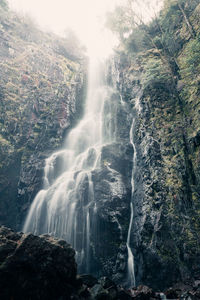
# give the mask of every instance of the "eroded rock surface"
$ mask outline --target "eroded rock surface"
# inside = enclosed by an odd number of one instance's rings
[[[31,202],[42,185],[43,170],[45,158],[62,145],[63,138],[68,130],[79,118],[84,100],[85,62],[82,52],[78,50],[78,46],[75,47],[76,51],[72,51],[72,45],[65,39],[60,38],[52,34],[43,33],[28,19],[20,17],[9,11],[3,1],[0,5],[0,155],[1,159],[0,166],[0,224],[11,226],[19,229],[21,226]]]
[[[200,255],[200,230],[199,226],[200,214],[200,188],[199,157],[200,153],[199,140],[199,95],[198,62],[194,67],[193,72],[189,69],[190,65],[185,63],[193,54],[194,45],[199,45],[199,22],[195,17],[200,11],[200,6],[196,4],[195,9],[188,10],[191,22],[197,31],[197,38],[187,37],[188,32],[184,24],[184,20],[174,28],[174,38],[176,34],[183,40],[174,54],[178,63],[179,71],[174,73],[173,77],[166,72],[166,66],[162,61],[156,49],[150,49],[146,52],[132,53],[132,56],[119,51],[119,55],[114,58],[110,73],[114,85],[120,93],[124,101],[129,104],[135,122],[133,136],[137,157],[136,167],[134,171],[134,178],[135,189],[133,197],[134,217],[131,238],[131,245],[135,259],[135,271],[137,284],[145,284],[156,289],[163,289],[172,285],[178,281],[186,281],[191,278],[198,280],[200,273],[199,263]],[[165,18],[171,18],[168,14]]]

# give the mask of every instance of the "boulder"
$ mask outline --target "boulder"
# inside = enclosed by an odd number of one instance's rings
[[[146,286],[142,285],[141,285],[139,286],[138,286],[137,290],[134,290],[132,294],[133,294],[133,299],[142,300],[146,300],[154,298],[155,300],[156,296],[152,289]]]
[[[77,267],[75,261],[75,252],[68,243],[63,240],[55,239],[48,235],[38,236],[31,234],[15,233],[11,230],[1,226],[0,231],[0,283],[1,299],[11,299],[15,300],[20,299],[31,299],[29,300],[46,299],[70,299],[71,295],[75,294],[76,288],[76,281]]]
[[[131,293],[129,293],[125,290],[122,288],[120,290],[119,288],[118,294],[118,298],[116,299],[125,300],[131,300],[132,298],[130,294]]]
[[[92,299],[99,300],[111,300],[111,299],[107,290],[106,290],[99,284],[97,284],[93,286],[90,290],[91,295]]]
[[[98,281],[101,285],[102,286],[104,287],[102,288],[108,289],[112,288],[116,288],[116,284],[110,279],[107,277],[101,277]]]
[[[98,280],[94,277],[91,275],[86,274],[82,274],[81,276],[80,274],[80,278],[82,281],[82,283],[90,288],[94,286],[94,285],[98,283]]]

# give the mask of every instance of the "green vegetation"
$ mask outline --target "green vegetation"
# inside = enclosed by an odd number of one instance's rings
[[[164,7],[158,16],[153,14],[154,8],[150,10],[154,17],[148,24],[145,19],[150,17],[147,12],[150,5],[148,1],[144,1],[144,10],[146,4],[146,17],[140,16],[140,13],[135,10],[136,0],[128,0],[127,4],[116,8],[113,13],[108,14],[107,25],[113,32],[117,33],[121,42],[121,48],[123,45],[123,51],[130,57],[134,57],[142,52],[152,49],[152,48],[156,50],[156,55],[160,57],[162,63],[172,77],[174,76],[178,76],[179,67],[177,61],[177,57],[183,46],[186,39],[195,38],[196,36],[196,30],[191,21],[194,12],[198,5],[198,1],[194,0],[188,5],[187,0],[180,0],[164,1]]]
[[[198,77],[200,73],[200,35],[196,38],[191,40],[186,46],[180,60],[181,68],[181,76],[186,80],[191,80],[199,79]]]
[[[169,84],[171,83],[171,79],[169,74],[163,66],[163,65],[159,59],[157,58],[149,58],[146,63],[145,66],[145,71],[142,82],[145,90],[145,88],[150,86],[155,86],[157,83],[159,86]]]

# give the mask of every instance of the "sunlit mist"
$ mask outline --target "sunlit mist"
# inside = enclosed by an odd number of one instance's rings
[[[29,14],[40,26],[43,30],[52,31],[57,34],[64,35],[64,31],[68,28],[71,28],[76,34],[80,40],[87,48],[90,55],[95,54],[97,56],[105,56],[110,52],[115,42],[115,39],[111,32],[105,29],[104,27],[106,12],[112,10],[117,5],[121,3],[121,0],[72,0],[8,0],[12,9],[19,11],[24,14]]]

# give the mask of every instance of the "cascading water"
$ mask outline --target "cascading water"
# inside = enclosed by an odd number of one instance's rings
[[[131,213],[127,238],[126,247],[127,245],[128,255],[128,286],[132,287],[137,285],[136,284],[135,273],[134,262],[134,258],[130,245],[131,231],[133,224],[134,211],[133,210],[133,200],[135,189],[135,178],[134,180],[137,163],[137,153],[133,137],[134,133],[135,122],[135,118],[133,118],[132,123],[130,130],[129,136],[130,140],[130,144],[132,145],[133,149],[133,163],[131,181],[131,188],[132,186],[131,196],[130,209]],[[138,93],[138,97],[135,99],[135,103],[134,108],[137,113],[140,113],[141,109],[140,102],[141,92],[139,89]]]
[[[109,149],[110,146],[118,147],[124,142],[118,126],[122,126],[120,122],[119,115],[123,115],[127,109],[126,104],[115,91],[104,82],[105,75],[104,70],[106,69],[103,64],[94,59],[90,62],[88,86],[88,90],[83,117],[75,128],[70,131],[64,143],[64,148],[54,153],[45,161],[43,185],[43,189],[37,194],[31,206],[24,225],[23,232],[31,232],[37,235],[47,233],[66,240],[75,248],[77,255],[77,261],[80,272],[85,272],[89,273],[93,268],[93,261],[94,247],[98,247],[99,239],[98,237],[99,229],[96,222],[99,204],[95,202],[97,196],[94,189],[95,183],[95,176],[102,167],[105,174],[113,180],[106,183],[110,190],[111,198],[116,199],[125,192],[122,176],[113,168],[114,166],[109,161],[109,157],[105,157],[105,149]],[[134,261],[134,257],[130,246],[131,232],[133,224],[133,210],[134,176],[136,161],[136,150],[133,140],[134,120],[129,133],[130,140],[126,142],[131,144],[134,151],[132,175],[131,183],[132,191],[130,205],[130,219],[126,243],[128,255],[128,277],[126,281],[126,286],[130,287],[135,286]],[[121,242],[123,238],[123,229],[114,211],[111,215],[116,223],[120,234]],[[108,212],[108,207],[106,207],[105,216]]]
[[[84,115],[82,119],[76,127],[72,129],[67,138],[63,149],[52,154],[46,161],[44,172],[44,181],[43,188],[36,196],[32,204],[25,222],[23,232],[32,232],[35,234],[47,233],[57,237],[63,238],[69,242],[77,250],[77,259],[79,268],[89,273],[90,265],[90,253],[91,249],[90,240],[90,232],[93,225],[94,216],[96,212],[96,205],[94,199],[94,195],[92,175],[93,170],[99,166],[101,157],[101,150],[103,145],[110,143],[115,135],[115,118],[112,118],[112,113],[113,107],[109,103],[109,99],[111,92],[109,88],[105,86],[103,78],[105,77],[102,71],[101,64],[94,60],[90,62],[88,90]]]

